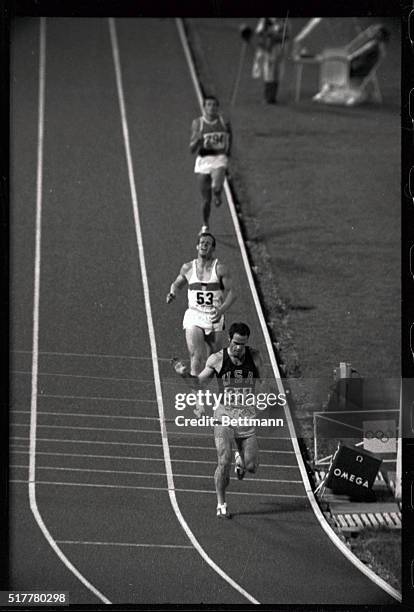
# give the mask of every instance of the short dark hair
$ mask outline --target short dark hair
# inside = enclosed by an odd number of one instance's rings
[[[216,244],[216,240],[214,236],[209,232],[203,232],[198,235],[197,245],[199,244],[202,237],[206,237],[207,236],[211,237],[213,245],[212,243],[213,248],[215,248]]]
[[[242,336],[246,336],[249,337],[250,335],[250,329],[247,324],[246,324],[242,322],[235,322],[230,326],[229,331],[229,335],[230,341],[236,333]]]
[[[207,100],[214,100],[219,106],[219,101],[217,97],[209,94],[205,96],[203,102],[203,106],[204,106]]]

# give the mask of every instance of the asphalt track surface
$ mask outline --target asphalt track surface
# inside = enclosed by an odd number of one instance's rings
[[[215,572],[197,552],[178,521],[169,499],[149,335],[108,21],[103,19],[46,19],[46,62],[40,278],[36,451],[36,498],[38,510],[54,541],[79,572],[112,603],[249,603],[248,599]],[[396,601],[355,568],[328,539],[314,516],[306,495],[287,427],[260,431],[261,466],[257,476],[240,483],[232,479],[228,498],[233,520],[216,521],[214,487],[215,449],[210,429],[179,430],[174,424],[174,392],[185,390],[172,374],[168,360],[171,355],[187,356],[181,327],[186,295],[167,307],[164,297],[181,264],[194,256],[196,235],[200,224],[197,190],[187,146],[191,118],[198,114],[197,102],[174,20],[116,20],[126,110],[166,420],[176,497],[182,515],[207,556],[259,603],[386,604]],[[31,394],[38,112],[39,20],[19,19],[12,31],[12,241],[12,392],[10,466],[11,589],[69,590],[71,604],[97,604],[101,600],[69,571],[46,541],[29,506],[28,479]],[[238,298],[229,319],[248,321],[253,331],[250,344],[267,354],[227,206],[212,211],[212,228],[218,239],[217,255],[231,267]]]

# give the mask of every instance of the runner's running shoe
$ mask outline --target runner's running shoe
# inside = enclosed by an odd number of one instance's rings
[[[245,471],[246,471],[244,467],[243,461],[238,451],[236,451],[235,454],[235,473],[239,481],[243,479],[245,475]]]
[[[229,519],[232,517],[231,516],[228,512],[226,503],[217,505],[217,515],[216,513],[217,518],[224,519]]]

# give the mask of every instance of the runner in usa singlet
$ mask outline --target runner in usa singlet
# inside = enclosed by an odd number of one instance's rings
[[[221,368],[216,374],[218,382],[219,392],[223,394],[223,402],[216,411],[215,415],[217,418],[221,415],[225,414],[233,419],[237,419],[245,417],[254,419],[256,412],[255,404],[251,401],[255,390],[256,381],[260,376],[249,347],[246,346],[243,363],[241,364],[235,364],[231,359],[226,348],[222,350],[223,356]],[[254,431],[254,427],[250,426],[242,426],[236,428],[236,435],[240,436],[251,435]],[[250,401],[246,404],[247,397],[250,397]]]

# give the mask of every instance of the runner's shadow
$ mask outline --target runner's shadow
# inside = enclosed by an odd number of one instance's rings
[[[305,498],[303,502],[296,502],[293,504],[261,504],[262,506],[265,505],[269,506],[268,508],[256,509],[241,511],[232,512],[232,517],[245,516],[261,515],[284,514],[284,513],[301,512],[305,509],[309,507],[309,502]]]

